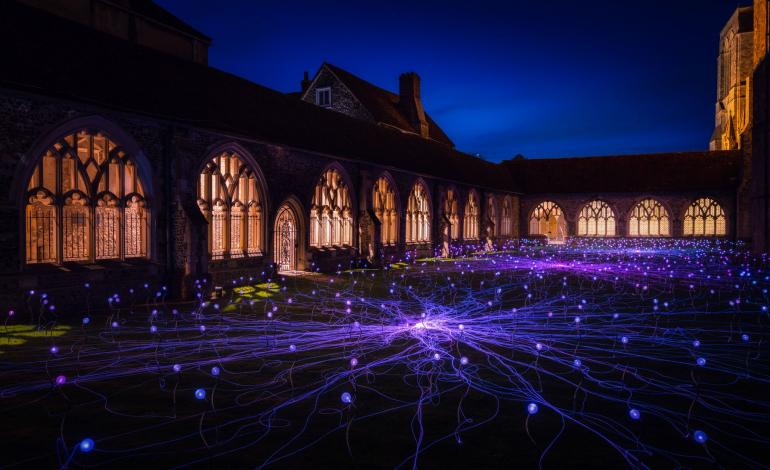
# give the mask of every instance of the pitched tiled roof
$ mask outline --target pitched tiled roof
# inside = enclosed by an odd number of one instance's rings
[[[321,108],[221,71],[132,44],[88,28],[13,2],[0,2],[0,40],[5,46],[0,74],[0,87],[16,89],[165,119],[348,159],[359,160],[479,186],[507,190],[512,190],[511,177],[496,165],[415,135],[400,133]]]
[[[420,133],[412,125],[402,111],[399,105],[400,98],[398,94],[392,93],[354,75],[347,71],[329,63],[323,64],[342,81],[361,103],[372,115],[377,122],[389,125],[406,131]],[[429,138],[451,147],[455,146],[452,141],[426,112],[426,117],[429,127]]]
[[[742,151],[705,151],[604,157],[588,157],[533,159],[519,158],[504,162],[516,182],[516,187],[526,193],[589,193],[622,192],[687,191],[734,189],[739,185],[742,160]]]

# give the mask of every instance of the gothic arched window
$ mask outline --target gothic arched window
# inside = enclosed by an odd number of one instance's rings
[[[500,222],[500,228],[498,231],[499,234],[503,236],[510,236],[512,233],[512,205],[510,196],[505,196],[502,202]]]
[[[102,132],[94,130],[83,130],[57,140],[40,158],[27,185],[27,204],[25,210],[26,264],[77,262],[92,262],[98,260],[148,257],[148,228],[149,215],[142,183],[134,162],[121,145]]]
[[[247,165],[239,155],[233,152],[223,152],[208,161],[200,175],[198,190],[198,205],[209,223],[209,249],[212,259],[237,258],[260,255],[263,253],[263,222],[261,196],[261,185],[254,170]]]
[[[328,169],[321,176],[315,188],[310,211],[310,245],[317,247],[348,246],[352,245],[353,222],[351,200],[348,188],[338,170],[334,169]]]
[[[479,209],[478,200],[475,191],[469,191],[464,211],[464,230],[463,237],[467,240],[473,240],[478,239],[479,233],[479,218],[478,213]]]
[[[531,214],[529,222],[529,235],[546,235],[550,241],[562,241],[566,238],[567,234],[566,220],[561,209],[556,203],[549,201],[544,201],[535,207]]]
[[[670,236],[670,221],[668,211],[663,207],[661,203],[653,199],[646,199],[639,202],[632,210],[629,219],[629,236],[636,237],[645,237]]]
[[[459,217],[458,210],[458,205],[456,191],[450,187],[445,193],[443,212],[444,216],[448,221],[450,225],[450,240],[457,240],[460,235]]]
[[[374,213],[381,225],[381,241],[383,245],[394,245],[397,241],[397,232],[398,214],[396,209],[395,194],[393,188],[388,179],[384,177],[380,177],[374,182],[372,193],[372,204]]]
[[[486,214],[488,219],[492,224],[492,233],[489,233],[488,236],[493,236],[501,234],[497,214],[495,196],[491,195],[487,197],[487,205]]]
[[[423,243],[430,242],[431,219],[430,210],[427,194],[427,190],[422,182],[418,181],[413,186],[408,199],[406,215],[406,239],[407,243]]]
[[[578,219],[577,236],[602,237],[615,236],[616,230],[616,220],[615,215],[609,205],[602,201],[598,200],[594,200],[585,205],[581,210]]]
[[[721,205],[714,200],[709,198],[699,198],[690,205],[685,214],[683,232],[684,236],[724,236],[727,234],[726,217]]]

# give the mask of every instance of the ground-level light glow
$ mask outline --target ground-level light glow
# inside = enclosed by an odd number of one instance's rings
[[[15,415],[36,416],[36,429],[57,429],[31,434],[41,456],[72,454],[70,466],[146,464],[165,466],[225,464],[240,454],[251,467],[297,465],[338,452],[344,454],[341,466],[352,464],[385,435],[397,437],[378,458],[378,465],[403,468],[432,466],[455,447],[463,447],[453,458],[484,459],[484,442],[505,436],[507,449],[546,467],[558,467],[561,449],[577,439],[586,446],[603,446],[608,464],[637,468],[718,466],[759,467],[770,464],[765,450],[770,443],[768,320],[770,263],[729,242],[654,240],[570,241],[554,248],[523,243],[497,253],[482,253],[452,260],[411,260],[380,271],[362,270],[267,281],[272,295],[239,281],[219,299],[202,299],[186,308],[157,301],[141,306],[134,292],[154,292],[161,287],[128,286],[111,297],[104,313],[79,311],[65,335],[33,337],[13,349],[0,342],[0,404]],[[39,455],[13,448],[7,461],[34,465]],[[39,302],[43,292],[29,293],[30,303]],[[17,309],[10,323],[25,315]]]

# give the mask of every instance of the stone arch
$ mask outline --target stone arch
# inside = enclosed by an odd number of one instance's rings
[[[598,237],[614,237],[619,235],[620,222],[619,215],[620,213],[614,205],[608,200],[598,197],[581,200],[575,219],[576,236]]]
[[[399,242],[400,218],[403,211],[401,206],[399,190],[395,180],[389,172],[386,170],[379,174],[377,178],[373,180],[369,188],[371,197],[370,205],[373,214],[378,218],[381,227],[380,234],[380,242],[384,245],[394,245]],[[388,214],[389,209],[387,206],[390,201],[377,199],[378,196],[384,196],[375,194],[375,191],[386,189],[381,187],[383,181],[385,182],[392,198],[392,213]]]
[[[270,251],[273,261],[277,266],[280,262],[279,256],[281,247],[278,242],[281,234],[276,229],[283,210],[289,210],[297,224],[294,241],[295,245],[294,261],[296,270],[303,270],[307,268],[306,264],[307,242],[307,230],[306,213],[299,199],[295,195],[290,195],[277,206],[274,219],[271,219],[270,228]]]
[[[133,137],[115,123],[100,116],[92,115],[68,120],[53,127],[39,137],[17,167],[9,198],[16,201],[19,212],[19,240],[20,266],[39,263],[88,262],[129,258],[155,258],[154,182],[150,163]]]
[[[355,188],[348,173],[342,165],[337,162],[332,162],[324,167],[313,187],[310,199],[309,220],[309,240],[310,246],[328,248],[336,246],[350,247],[355,246],[356,209]]]
[[[264,255],[268,244],[267,235],[269,231],[267,224],[269,203],[267,183],[261,168],[251,153],[241,145],[235,142],[223,142],[209,148],[197,166],[195,174],[197,203],[199,208],[208,222],[208,249],[211,259],[252,257]]]
[[[430,243],[432,237],[433,213],[432,196],[429,188],[427,184],[421,177],[416,177],[410,188],[405,213],[405,222],[406,226],[405,235],[407,244]]]
[[[626,222],[627,236],[632,237],[653,237],[657,236],[666,237],[670,237],[674,235],[675,218],[677,213],[673,211],[669,204],[661,198],[652,196],[644,196],[635,199],[631,205],[626,215]],[[664,212],[660,212],[657,206],[661,207]],[[644,221],[650,219],[648,223]]]
[[[548,238],[549,242],[556,243],[563,242],[568,236],[567,220],[562,205],[552,200],[543,200],[536,204],[528,213],[528,231],[529,235],[544,235]]]

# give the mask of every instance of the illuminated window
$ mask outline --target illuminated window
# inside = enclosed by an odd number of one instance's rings
[[[225,152],[208,161],[199,177],[198,192],[198,206],[209,223],[208,231],[209,249],[212,259],[237,258],[256,256],[263,254],[263,243],[262,239],[263,227],[262,222],[261,185],[254,170],[248,166],[240,156],[232,152]]]
[[[427,190],[425,186],[422,182],[418,181],[414,185],[410,193],[407,206],[406,219],[406,239],[407,243],[423,243],[430,242],[431,237],[430,233],[431,225],[430,209],[427,196]]]
[[[727,234],[726,223],[726,216],[721,206],[715,201],[709,198],[700,198],[693,202],[688,208],[685,214],[683,232],[685,236],[724,236]]]
[[[629,236],[636,237],[670,236],[670,220],[667,210],[657,201],[653,199],[645,199],[638,203],[632,210],[629,219]]]
[[[615,236],[616,231],[615,227],[616,221],[614,213],[610,207],[603,201],[596,200],[590,202],[583,207],[578,218],[578,227],[577,231],[579,236],[598,237]]]
[[[316,89],[316,105],[324,107],[331,107],[331,90],[328,86],[323,88]]]
[[[340,173],[335,169],[328,169],[321,176],[315,188],[310,211],[310,245],[318,247],[348,246],[352,244],[353,223],[351,201],[348,188],[344,182]]]
[[[511,199],[508,195],[503,198],[502,204],[500,222],[500,227],[498,233],[503,236],[511,236],[512,232],[512,206]]]
[[[458,206],[456,191],[450,187],[445,193],[443,208],[443,213],[450,225],[450,236],[451,240],[455,240],[459,239],[460,233]]]
[[[565,240],[567,233],[566,220],[561,209],[556,203],[549,201],[545,201],[541,203],[532,211],[529,222],[529,235],[546,235],[549,241],[559,242]]]
[[[500,233],[500,228],[498,219],[497,214],[496,205],[494,196],[488,196],[487,201],[487,217],[492,224],[492,233],[487,234],[490,236],[494,236]]]
[[[395,194],[392,187],[387,178],[381,177],[375,181],[372,192],[372,202],[374,214],[381,223],[381,241],[383,245],[394,245],[397,241],[397,229],[398,215],[395,202]]]
[[[148,257],[148,216],[143,187],[134,163],[121,146],[100,131],[81,131],[56,141],[38,161],[27,187],[27,198],[25,231],[26,259],[27,264],[75,262]]]
[[[478,201],[475,191],[469,191],[464,211],[464,226],[463,237],[467,240],[474,240],[479,238],[479,218],[478,214],[479,210]]]

